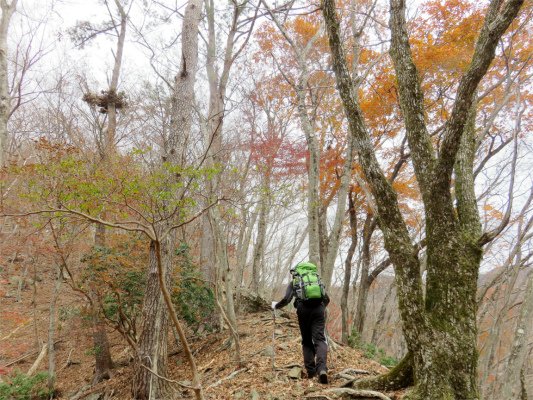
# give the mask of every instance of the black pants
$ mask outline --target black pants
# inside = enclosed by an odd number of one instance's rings
[[[327,344],[325,334],[325,312],[323,304],[308,304],[302,301],[297,308],[297,313],[302,340],[302,348],[305,367],[309,376],[313,376],[322,371],[327,371]]]

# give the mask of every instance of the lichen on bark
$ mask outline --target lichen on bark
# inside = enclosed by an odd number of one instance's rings
[[[405,0],[390,0],[391,57],[396,71],[401,107],[414,169],[424,206],[427,255],[426,293],[423,295],[419,259],[398,206],[396,193],[385,178],[374,153],[350,75],[347,62],[334,0],[321,0],[337,84],[351,133],[355,136],[357,153],[366,179],[375,198],[378,210],[379,226],[383,233],[385,245],[395,269],[395,277],[403,332],[412,358],[414,389],[403,397],[410,400],[427,399],[438,400],[479,399],[477,380],[477,358],[476,295],[478,271],[482,253],[482,245],[479,218],[472,210],[476,206],[471,177],[472,161],[468,134],[462,139],[474,113],[471,109],[479,81],[485,74],[494,56],[497,43],[522,6],[523,0],[509,0],[500,8],[501,2],[492,2],[487,13],[470,67],[458,87],[454,106],[444,132],[442,143],[437,156],[426,126],[423,93],[417,69],[411,52],[405,16],[406,8]],[[455,210],[452,194],[452,175],[457,160],[459,160],[460,196],[461,207]],[[391,382],[391,376],[359,383],[373,389],[382,382]]]

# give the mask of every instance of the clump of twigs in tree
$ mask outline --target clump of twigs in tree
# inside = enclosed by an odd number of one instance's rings
[[[124,97],[126,97],[124,92],[117,93],[113,88],[108,90],[102,90],[100,95],[94,93],[88,92],[84,94],[82,100],[88,104],[92,107],[100,107],[99,112],[105,115],[108,111],[109,104],[114,104],[116,110],[124,108],[128,106],[128,104]]]

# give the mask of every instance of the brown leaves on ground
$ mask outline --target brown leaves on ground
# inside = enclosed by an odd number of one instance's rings
[[[331,347],[328,355],[329,385],[321,385],[316,379],[310,380],[305,378],[305,371],[300,379],[291,378],[289,374],[299,372],[295,367],[303,368],[300,336],[296,314],[284,312],[277,316],[274,328],[272,312],[263,311],[258,313],[244,313],[238,317],[238,329],[241,343],[243,363],[236,363],[234,347],[224,346],[229,336],[229,331],[214,333],[205,331],[200,334],[190,331],[188,335],[200,374],[206,399],[271,399],[282,399],[319,398],[328,389],[341,386],[345,381],[337,374],[347,369],[364,370],[371,374],[383,373],[387,370],[373,361],[363,358],[357,350],[336,344]],[[101,398],[131,400],[132,352],[116,332],[109,332],[112,355],[116,365],[112,378],[92,387],[90,383],[94,370],[94,359],[90,327],[77,310],[82,309],[85,302],[83,298],[75,294],[64,283],[58,302],[56,314],[56,362],[58,398],[70,399],[84,388],[78,399],[94,398],[101,393]],[[41,342],[45,342],[47,338],[49,303],[54,275],[50,273],[45,275],[37,291],[36,305],[32,304],[33,288],[29,287],[23,291],[22,302],[18,304],[13,297],[0,297],[1,308],[5,315],[0,327],[0,338],[10,337],[4,343],[0,343],[0,373],[9,373],[16,370],[27,373],[38,355],[35,342],[36,331]],[[169,328],[169,378],[190,386],[191,374],[181,347],[176,346]],[[193,398],[193,392],[175,384],[176,398]],[[272,333],[275,328],[275,366],[272,371]],[[48,355],[38,369],[45,372],[48,368]],[[5,281],[2,285],[7,291],[13,291]],[[19,318],[5,318],[15,315]]]

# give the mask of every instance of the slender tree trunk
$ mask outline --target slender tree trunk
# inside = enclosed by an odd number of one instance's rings
[[[127,15],[119,0],[114,0],[116,6],[120,16],[120,29],[115,23],[115,30],[118,37],[116,54],[114,54],[115,61],[112,73],[109,90],[109,95],[117,95],[117,90],[121,66],[127,26]],[[102,155],[104,159],[115,152],[115,137],[117,125],[117,114],[115,102],[110,102],[107,109],[108,121],[107,133],[103,144]],[[112,16],[114,24],[114,18]]]
[[[233,294],[233,281],[228,260],[227,249],[227,245],[221,225],[221,217],[217,208],[212,208],[211,211],[213,215],[214,226],[217,239],[217,259],[219,266],[219,274],[223,275],[226,291],[226,315],[231,325],[234,332],[238,331],[237,323],[235,313]],[[222,285],[219,286],[221,292]],[[239,346],[238,342],[236,345]]]
[[[530,272],[528,279],[523,302],[520,311],[517,324],[514,335],[514,339],[504,371],[499,380],[501,386],[500,395],[500,399],[513,399],[522,397],[524,391],[521,382],[521,373],[523,370],[526,357],[530,348],[528,341],[530,336],[533,317],[533,272]]]
[[[241,229],[242,240],[239,241],[237,252],[237,270],[236,287],[235,304],[236,312],[240,312],[241,308],[241,297],[244,272],[246,268],[247,257],[252,234],[257,219],[258,213],[254,211],[250,221],[248,214],[245,214],[243,220],[243,225]]]
[[[204,213],[201,218],[202,231],[201,246],[201,253],[200,270],[204,279],[208,281],[208,284],[211,289],[214,289],[215,275],[215,271],[214,262],[215,258],[214,239],[209,213]]]
[[[55,348],[54,344],[55,324],[55,311],[57,300],[60,290],[63,279],[62,269],[58,264],[57,269],[57,273],[56,284],[52,299],[50,303],[49,322],[48,340],[49,364],[48,389],[52,392],[54,391],[55,373]]]
[[[350,336],[349,327],[349,317],[348,300],[350,285],[351,275],[352,261],[357,244],[357,217],[351,191],[348,193],[349,207],[349,213],[351,233],[351,243],[345,262],[345,272],[340,306],[341,306],[342,319],[341,324],[341,333],[342,337],[341,339],[344,344],[348,344],[348,337]]]
[[[254,251],[252,265],[252,292],[258,296],[260,292],[260,275],[261,263],[263,259],[265,244],[265,240],[267,224],[267,217],[269,213],[270,180],[270,171],[265,171],[262,180],[261,191],[263,194],[260,201],[261,205],[260,205],[258,226],[256,240],[254,246]]]
[[[106,330],[106,324],[101,318],[97,306],[99,303],[97,300],[97,293],[91,290],[90,289],[89,294],[93,299],[90,304],[91,304],[92,323],[93,349],[95,357],[95,373],[92,379],[92,383],[95,384],[101,382],[102,380],[111,378],[111,371],[114,366],[111,356],[109,342]],[[105,226],[101,224],[96,224],[94,241],[95,247],[101,248],[105,247]]]
[[[362,257],[361,263],[360,282],[358,289],[358,294],[353,324],[355,330],[362,335],[363,333],[366,314],[366,305],[369,289],[372,282],[369,280],[370,256],[370,245],[372,236],[376,225],[374,217],[372,214],[367,214],[364,225],[363,232]]]
[[[382,330],[382,324],[385,318],[387,310],[393,306],[390,302],[390,299],[393,293],[393,290],[395,286],[395,282],[392,282],[383,301],[382,305],[378,314],[372,335],[370,343],[377,346],[378,342],[379,336]]]
[[[16,9],[17,0],[13,0],[9,4],[7,0],[1,0],[0,4],[2,10],[2,14],[0,22],[0,168],[5,164],[5,153],[8,140],[7,124],[11,111],[10,99],[8,83],[7,58],[7,54],[8,50],[7,45],[7,35],[10,21],[12,16]]]

